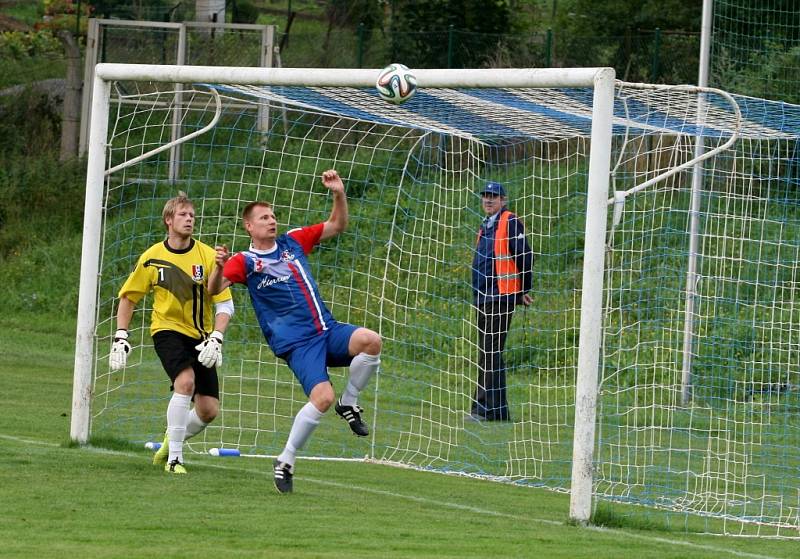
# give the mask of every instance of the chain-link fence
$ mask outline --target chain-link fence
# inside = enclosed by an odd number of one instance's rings
[[[154,26],[132,26],[129,21],[116,23],[110,20],[98,20],[103,23],[98,28],[98,47],[97,62],[124,62],[150,64],[224,65],[229,66],[262,66],[263,26],[246,26],[236,29],[227,29],[208,27],[198,27],[187,24],[181,30],[181,24],[165,23]],[[179,48],[181,32],[186,34],[183,54]]]
[[[282,41],[281,64],[286,67],[347,67],[380,68],[392,61],[400,61],[412,68],[455,68],[478,67],[510,68],[613,66],[622,80],[656,83],[695,83],[699,48],[699,34],[668,33],[657,30],[620,37],[603,37],[569,36],[551,31],[521,35],[475,33],[451,29],[433,33],[394,32],[358,27],[354,30],[338,29],[325,33],[293,33],[285,39],[279,32],[276,44]],[[178,64],[179,24],[167,23],[162,27],[137,27],[109,22],[99,30],[97,62],[124,62],[154,64]],[[259,66],[261,45],[260,31],[244,29],[232,31],[214,32],[188,27],[187,31],[185,64]],[[0,78],[0,85],[24,84],[49,78],[63,77],[65,65],[58,41],[54,39],[47,51],[17,45],[32,42],[15,37],[6,40],[7,48],[0,39],[0,56],[3,60],[4,73]]]
[[[564,34],[552,31],[519,35],[473,33],[452,28],[434,33],[394,32],[358,27],[354,30],[334,30],[324,35],[291,33],[281,53],[283,67],[381,67],[392,61],[400,61],[412,68],[521,67],[571,67],[610,66],[615,68],[619,77],[626,80],[656,83],[696,83],[700,33],[642,31],[621,37],[593,37]]]
[[[796,103],[800,103],[800,88],[797,84],[797,77],[800,72],[800,0],[768,0],[757,2],[750,0],[716,0],[714,4],[713,34],[710,75],[710,84],[736,93]]]
[[[281,45],[280,64],[286,67],[381,67],[392,61],[400,61],[413,68],[522,67],[567,67],[612,66],[620,78],[628,81],[656,83],[696,83],[700,38],[699,32],[654,29],[633,31],[621,36],[593,37],[556,29],[524,34],[498,34],[476,33],[452,27],[435,32],[422,33],[357,26],[353,28],[329,27],[321,23],[318,31],[292,31],[285,37],[280,29],[275,43]],[[800,68],[800,0],[772,0],[760,3],[749,0],[716,0],[714,4],[711,67],[711,84],[737,93],[800,103],[800,92],[795,77]],[[124,61],[159,64],[176,63],[176,30],[116,28],[104,27],[99,61]],[[64,64],[56,50],[41,51],[41,47],[19,47],[23,42],[42,44],[41,37],[33,41],[4,33],[0,40],[0,57],[4,67],[0,87],[62,76]],[[199,32],[187,34],[186,64],[208,64],[258,65],[258,40],[248,41],[246,30],[220,35]],[[178,9],[151,15],[162,21],[189,20],[192,16],[191,9],[181,3]]]

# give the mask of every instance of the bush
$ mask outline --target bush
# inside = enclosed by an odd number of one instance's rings
[[[85,161],[59,162],[57,151],[28,156],[17,155],[0,157],[0,272],[14,287],[5,305],[5,311],[26,311],[56,313],[73,313],[76,305],[79,267],[85,176]]]
[[[58,153],[47,153],[36,156],[16,156],[0,159],[0,251],[0,259],[25,249],[37,243],[52,243],[56,239],[76,233],[81,230],[84,198],[85,162],[78,160],[66,163],[58,161]]]
[[[57,57],[63,56],[61,42],[48,30],[41,30],[33,32],[9,31],[0,33],[0,59],[5,60],[14,60],[29,59],[36,56]]]
[[[232,23],[256,24],[259,16],[259,10],[250,2],[242,0],[238,0],[233,3],[232,18]]]
[[[35,90],[31,87],[27,87],[19,94],[0,97],[0,137],[8,139],[0,144],[0,158],[18,155],[32,155],[40,153],[55,151],[57,155],[60,143],[60,114],[58,108],[45,93]]]
[[[797,86],[797,76],[800,72],[800,46],[793,46],[787,42],[777,41],[767,41],[761,49],[752,51],[745,61],[736,59],[741,57],[741,53],[733,53],[723,48],[716,57],[714,82],[727,90],[747,95],[785,101],[791,103],[800,103],[800,90]]]
[[[85,162],[81,160],[64,163],[59,161],[60,133],[60,114],[47,95],[28,88],[20,95],[0,97],[0,136],[8,139],[0,145],[0,259],[32,246],[37,242],[52,243],[53,238],[80,232],[83,208],[83,185],[85,181]]]

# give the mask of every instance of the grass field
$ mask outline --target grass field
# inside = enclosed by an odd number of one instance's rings
[[[0,442],[4,459],[0,464],[0,501],[3,505],[0,538],[2,557],[273,557],[640,557],[797,557],[797,542],[703,535],[632,526],[626,529],[580,528],[568,523],[568,495],[541,490],[370,464],[299,461],[294,495],[278,495],[272,487],[268,460],[241,458],[223,459],[192,455],[190,475],[180,479],[170,478],[149,463],[149,454],[142,448],[75,447],[68,445],[74,321],[36,315],[7,315],[0,318],[0,375],[4,380]]]

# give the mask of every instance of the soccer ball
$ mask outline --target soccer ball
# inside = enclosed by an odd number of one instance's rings
[[[415,75],[404,64],[394,63],[381,70],[376,83],[376,88],[380,97],[385,100],[395,104],[399,104],[405,102],[415,94],[417,86]]]

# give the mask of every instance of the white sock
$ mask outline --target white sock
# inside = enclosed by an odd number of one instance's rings
[[[196,412],[196,408],[192,408],[188,413],[184,441],[200,433],[206,428],[208,424],[200,419]]]
[[[167,408],[167,433],[169,437],[169,454],[168,463],[177,458],[181,462],[183,462],[182,448],[185,436],[187,419],[191,400],[191,396],[177,393],[173,393]]]
[[[324,414],[317,409],[311,402],[307,402],[301,409],[296,416],[294,421],[285,447],[279,456],[277,457],[278,461],[293,465],[296,457],[296,453],[301,450],[319,423]]]
[[[380,363],[380,355],[371,355],[364,353],[360,353],[353,358],[349,368],[350,373],[347,385],[340,398],[342,404],[348,406],[353,406],[357,405],[359,393],[364,389],[377,370]]]

